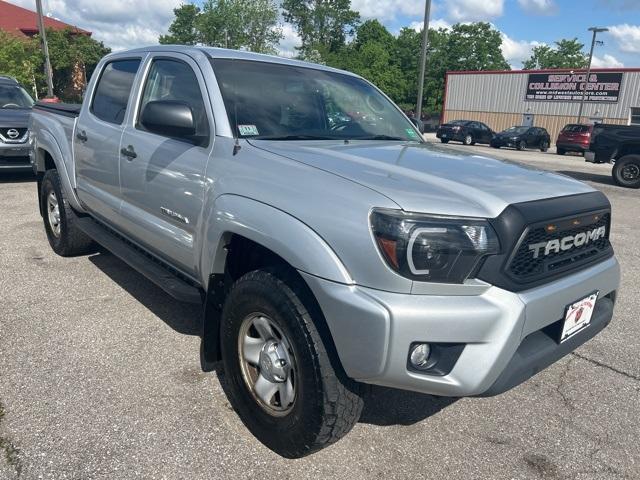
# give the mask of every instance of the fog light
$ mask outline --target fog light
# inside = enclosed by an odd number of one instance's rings
[[[411,366],[417,369],[424,369],[428,367],[428,362],[431,351],[429,344],[425,343],[420,343],[412,346],[410,353],[410,360]]]

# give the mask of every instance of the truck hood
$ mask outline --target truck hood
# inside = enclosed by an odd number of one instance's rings
[[[492,218],[497,216],[510,204],[595,191],[585,184],[565,176],[505,161],[478,155],[471,155],[430,144],[404,144],[397,142],[369,141],[353,141],[346,145],[343,141],[265,141],[251,140],[254,146],[291,159],[335,174],[372,189],[389,198],[405,211]],[[330,195],[331,187],[327,184],[327,194]]]
[[[26,128],[28,125],[31,109],[20,109],[0,108],[0,128],[7,128],[11,127],[18,128]]]

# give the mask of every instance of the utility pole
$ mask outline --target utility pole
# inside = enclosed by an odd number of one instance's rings
[[[603,32],[607,32],[608,28],[591,27],[587,30],[593,32],[588,65],[585,84],[582,93],[579,109],[577,123],[579,124],[581,123],[584,105],[586,94],[587,87],[589,83],[592,62],[594,49],[596,43],[596,39],[597,33]]]
[[[48,97],[53,97],[53,93],[52,72],[49,53],[48,46],[44,24],[42,5],[42,0],[36,0],[36,4],[38,19],[38,26],[41,39],[41,43],[45,60],[45,73],[47,84],[47,91]]]
[[[428,42],[428,35],[431,0],[426,0],[425,7],[425,11],[423,31],[422,45],[420,63],[420,69],[418,89],[418,95],[416,111],[416,118],[419,122],[421,119],[424,83],[425,79],[426,61]]]

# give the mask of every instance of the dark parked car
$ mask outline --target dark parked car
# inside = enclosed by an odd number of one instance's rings
[[[568,152],[577,152],[582,154],[589,149],[589,145],[591,140],[591,136],[593,129],[593,125],[575,124],[567,124],[559,134],[556,143],[556,148],[557,154],[562,155]]]
[[[593,163],[613,163],[612,174],[614,181],[621,186],[631,188],[640,188],[640,126],[634,126],[599,124],[594,126],[589,149],[585,154],[585,161]]]
[[[550,137],[546,129],[539,127],[515,126],[507,129],[495,135],[490,145],[495,148],[506,147],[512,147],[521,150],[528,148],[534,148],[539,149],[544,152],[548,150],[550,143]]]
[[[29,158],[28,127],[29,118],[34,101],[23,87],[13,78],[0,76],[0,171],[18,171],[23,170],[28,171],[32,169]]]
[[[466,145],[472,145],[476,143],[489,144],[495,134],[487,125],[481,122],[466,120],[456,120],[441,125],[436,132],[436,136],[443,143],[447,143],[452,140],[461,142]]]

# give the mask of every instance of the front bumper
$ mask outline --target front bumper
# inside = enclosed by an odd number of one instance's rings
[[[22,170],[26,171],[32,169],[30,161],[30,147],[28,143],[24,143],[8,144],[0,142],[0,171],[18,171]]]
[[[613,301],[620,279],[620,268],[614,256],[602,262],[576,273],[542,286],[516,293],[492,286],[477,295],[412,295],[384,292],[362,287],[338,284],[302,273],[317,299],[328,323],[339,357],[347,375],[361,382],[443,396],[495,395],[515,386],[568,353],[592,337],[611,320]],[[415,342],[424,342],[444,344],[464,344],[464,349],[447,375],[429,375],[410,371],[406,365],[410,345]],[[566,306],[595,291],[600,291],[599,300],[602,304],[594,316],[592,324],[579,334],[559,345],[546,334],[544,328],[563,319]],[[532,354],[531,348],[540,350]]]

